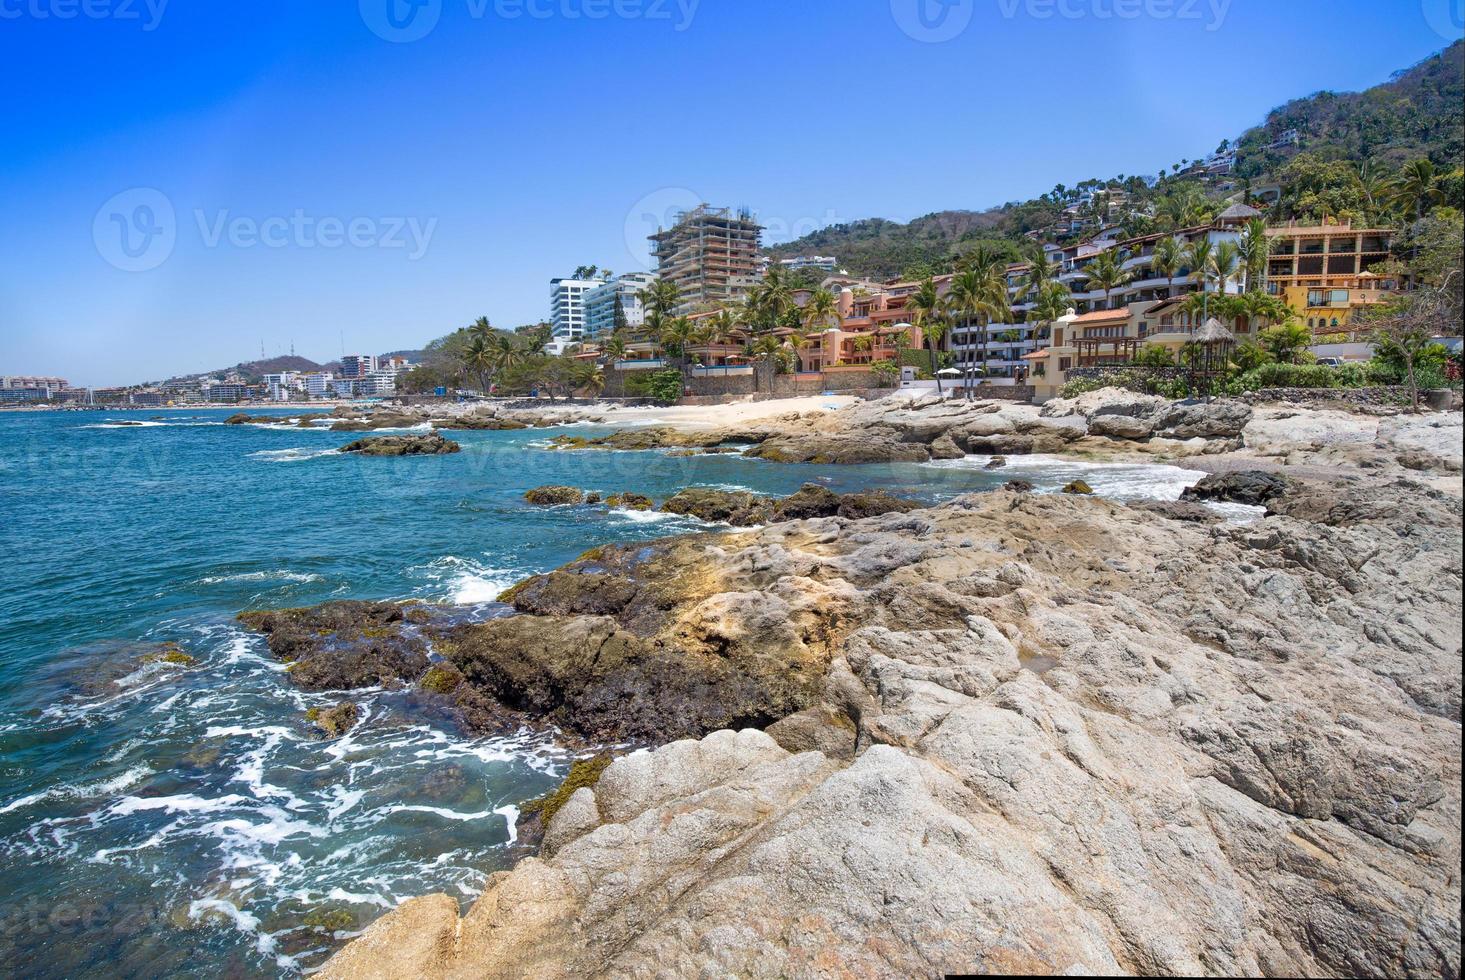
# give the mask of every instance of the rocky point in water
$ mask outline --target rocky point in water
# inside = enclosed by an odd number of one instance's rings
[[[1219,469],[1199,493],[1219,501],[1266,494],[1266,518],[1232,523],[1196,501],[1119,504],[1091,495],[1032,494],[1030,484],[862,517],[817,485],[780,515],[768,498],[690,494],[676,507],[722,520],[757,513],[756,527],[599,549],[506,592],[506,617],[472,623],[436,607],[388,604],[296,611],[262,627],[296,683],[401,684],[483,732],[521,724],[550,726],[576,745],[650,749],[617,757],[555,792],[538,854],[493,877],[465,915],[452,895],[422,896],[390,912],[326,964],[322,976],[933,975],[960,973],[1459,975],[1461,499],[1432,485],[1433,475],[1458,472],[1458,429],[1382,418],[1354,442],[1331,441],[1276,409],[1173,405],[1111,394],[1050,410],[946,404],[777,421],[739,441],[851,441],[880,425],[884,444],[943,452],[1030,451],[1037,446],[1193,458]],[[1150,436],[1095,434],[1141,430],[1094,421],[1114,414],[1146,421]],[[1249,454],[1242,469],[1226,462],[1240,440]],[[1286,468],[1279,485],[1246,474]],[[732,437],[722,430],[688,436],[701,444]]]
[[[883,976],[959,972],[1450,975],[1458,969],[1460,502],[1414,483],[1293,484],[1262,524],[1207,524],[1090,497],[995,492],[862,520],[825,517],[596,552],[508,593],[518,615],[453,631],[446,655],[470,687],[595,739],[662,746],[611,762],[594,784],[574,788],[547,826],[540,854],[495,877],[464,918],[447,896],[418,898],[382,919],[331,961],[323,975],[790,975],[824,967]]]
[[[370,437],[353,442],[342,447],[340,452],[381,457],[420,455],[441,455],[461,452],[460,444],[446,439],[439,435],[427,435]]]

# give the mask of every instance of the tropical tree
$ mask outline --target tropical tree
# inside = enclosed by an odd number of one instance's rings
[[[1042,289],[1027,314],[1028,321],[1044,325],[1049,324],[1066,314],[1072,303],[1072,297],[1066,286],[1058,281],[1053,281]]]
[[[764,322],[774,326],[785,322],[791,311],[797,310],[793,298],[793,287],[786,270],[780,265],[772,265],[763,280],[755,289],[755,304]]]
[[[506,334],[498,334],[493,342],[492,349],[492,360],[494,374],[511,369],[524,363],[529,357],[531,348],[527,348],[519,343],[514,336]],[[542,347],[542,343],[538,343],[531,349],[536,350]]]
[[[478,381],[480,392],[486,395],[490,389],[489,380],[496,368],[494,349],[487,338],[480,336],[473,336],[461,351],[460,358],[463,370]]]
[[[1235,349],[1231,358],[1239,371],[1246,372],[1272,362],[1272,356],[1266,348],[1253,341],[1243,341]]]
[[[942,391],[937,354],[937,350],[949,329],[949,324],[945,318],[946,303],[932,277],[928,276],[919,285],[909,302],[914,314],[914,321],[926,343],[930,362],[932,376],[937,380],[938,392]]]
[[[970,330],[974,323],[979,326],[980,364],[985,375],[990,324],[996,321],[1006,321],[1010,316],[1007,300],[1005,264],[997,254],[979,246],[964,269],[953,276],[947,302],[953,311],[963,316],[968,332],[968,348],[970,348]],[[972,396],[969,384],[965,389],[968,399]]]
[[[1040,243],[1034,242],[1029,248],[1026,255],[1028,267],[1019,284],[1017,292],[1017,296],[1037,298],[1046,284],[1056,279],[1059,269],[1058,264],[1050,259],[1048,253]]]
[[[1433,163],[1428,158],[1420,158],[1405,164],[1399,174],[1389,185],[1390,200],[1403,213],[1417,220],[1423,217],[1426,211],[1444,198],[1439,183],[1439,176]]]
[[[827,289],[819,288],[812,293],[803,308],[802,313],[804,328],[812,332],[822,330],[830,325],[831,320],[838,322],[838,307],[836,297]]]
[[[1288,322],[1264,329],[1258,333],[1258,342],[1273,360],[1279,363],[1297,363],[1301,355],[1312,342],[1313,338],[1310,330],[1302,324],[1295,322]]]
[[[1264,284],[1268,258],[1271,252],[1272,240],[1266,233],[1266,221],[1261,218],[1253,218],[1243,231],[1237,247],[1238,256],[1242,269],[1242,288],[1244,292],[1260,291]]]
[[[602,353],[609,364],[614,365],[626,359],[628,349],[624,337],[620,332],[616,331],[611,334],[602,347]]]
[[[603,393],[606,386],[606,376],[603,368],[597,365],[585,378],[581,387],[590,394],[592,398],[597,398]]]
[[[637,296],[645,311],[645,324],[652,337],[659,338],[663,327],[673,315],[681,300],[680,291],[676,284],[667,279],[658,279],[638,292]]]
[[[1218,296],[1225,296],[1227,283],[1235,279],[1240,269],[1240,255],[1237,243],[1230,241],[1221,241],[1216,244],[1210,256],[1208,272],[1216,284]]]
[[[494,336],[495,332],[489,320],[486,316],[480,316],[467,328],[470,339],[475,338],[482,339],[488,341]]]
[[[730,308],[725,308],[718,311],[716,315],[707,320],[707,338],[709,342],[721,344],[731,342],[738,328],[737,314]]]
[[[664,324],[658,337],[658,341],[664,352],[681,361],[684,369],[686,365],[686,347],[694,341],[696,330],[689,318],[685,316],[678,316]]]
[[[1105,299],[1105,309],[1111,308],[1111,297],[1112,291],[1130,281],[1133,271],[1123,268],[1123,261],[1119,256],[1117,248],[1112,248],[1101,253],[1088,264],[1082,271],[1087,280],[1087,287],[1103,289]]]
[[[1167,281],[1167,296],[1173,293],[1174,279],[1182,264],[1181,246],[1178,240],[1169,234],[1156,241],[1151,259],[1151,267],[1156,275],[1165,277]]]

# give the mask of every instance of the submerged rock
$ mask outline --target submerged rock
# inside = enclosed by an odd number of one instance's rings
[[[652,498],[639,494],[626,492],[612,495],[605,500],[606,505],[613,509],[617,509],[637,511],[649,511],[655,508],[655,503]]]
[[[347,701],[330,708],[311,708],[306,713],[307,720],[325,737],[329,739],[338,738],[346,734],[357,725],[360,719],[360,710],[355,703]]]
[[[429,435],[371,437],[353,442],[341,448],[342,453],[354,453],[366,456],[385,457],[420,455],[437,455],[461,453],[461,446],[438,435]]]

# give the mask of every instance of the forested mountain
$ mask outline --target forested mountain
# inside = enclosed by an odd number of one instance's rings
[[[1406,162],[1425,157],[1442,177],[1460,168],[1465,138],[1465,42],[1459,42],[1361,93],[1322,92],[1286,103],[1236,141],[1234,174],[1217,177],[1195,166],[1193,161],[1155,165],[1156,178],[1133,175],[1083,179],[1073,186],[1059,185],[1041,197],[981,211],[957,210],[934,212],[906,224],[875,218],[831,226],[767,251],[776,257],[813,254],[834,255],[849,273],[880,279],[945,271],[960,254],[984,243],[1002,253],[1015,255],[1028,232],[1039,232],[1045,240],[1061,240],[1066,236],[1053,230],[1068,209],[1105,187],[1125,192],[1131,211],[1115,218],[1138,234],[1157,226],[1144,216],[1157,214],[1167,198],[1219,202],[1275,181],[1284,187],[1273,217],[1376,219],[1375,186],[1353,187],[1361,164],[1366,183],[1380,186]],[[1445,190],[1458,195],[1458,179]],[[1226,139],[1217,150],[1234,146]]]

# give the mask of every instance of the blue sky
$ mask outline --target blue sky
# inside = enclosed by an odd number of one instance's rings
[[[1447,45],[1447,0],[1407,3],[1221,0],[675,0],[259,0],[246,4],[180,0],[0,0],[0,214],[0,373],[57,373],[79,384],[136,383],[294,349],[315,359],[417,346],[483,314],[505,327],[543,318],[550,278],[589,262],[623,271],[641,267],[648,223],[692,198],[753,209],[777,232],[873,216],[903,219],[944,208],[980,208],[1093,176],[1145,172],[1210,151],[1285,100],[1321,89],[1362,89]]]

